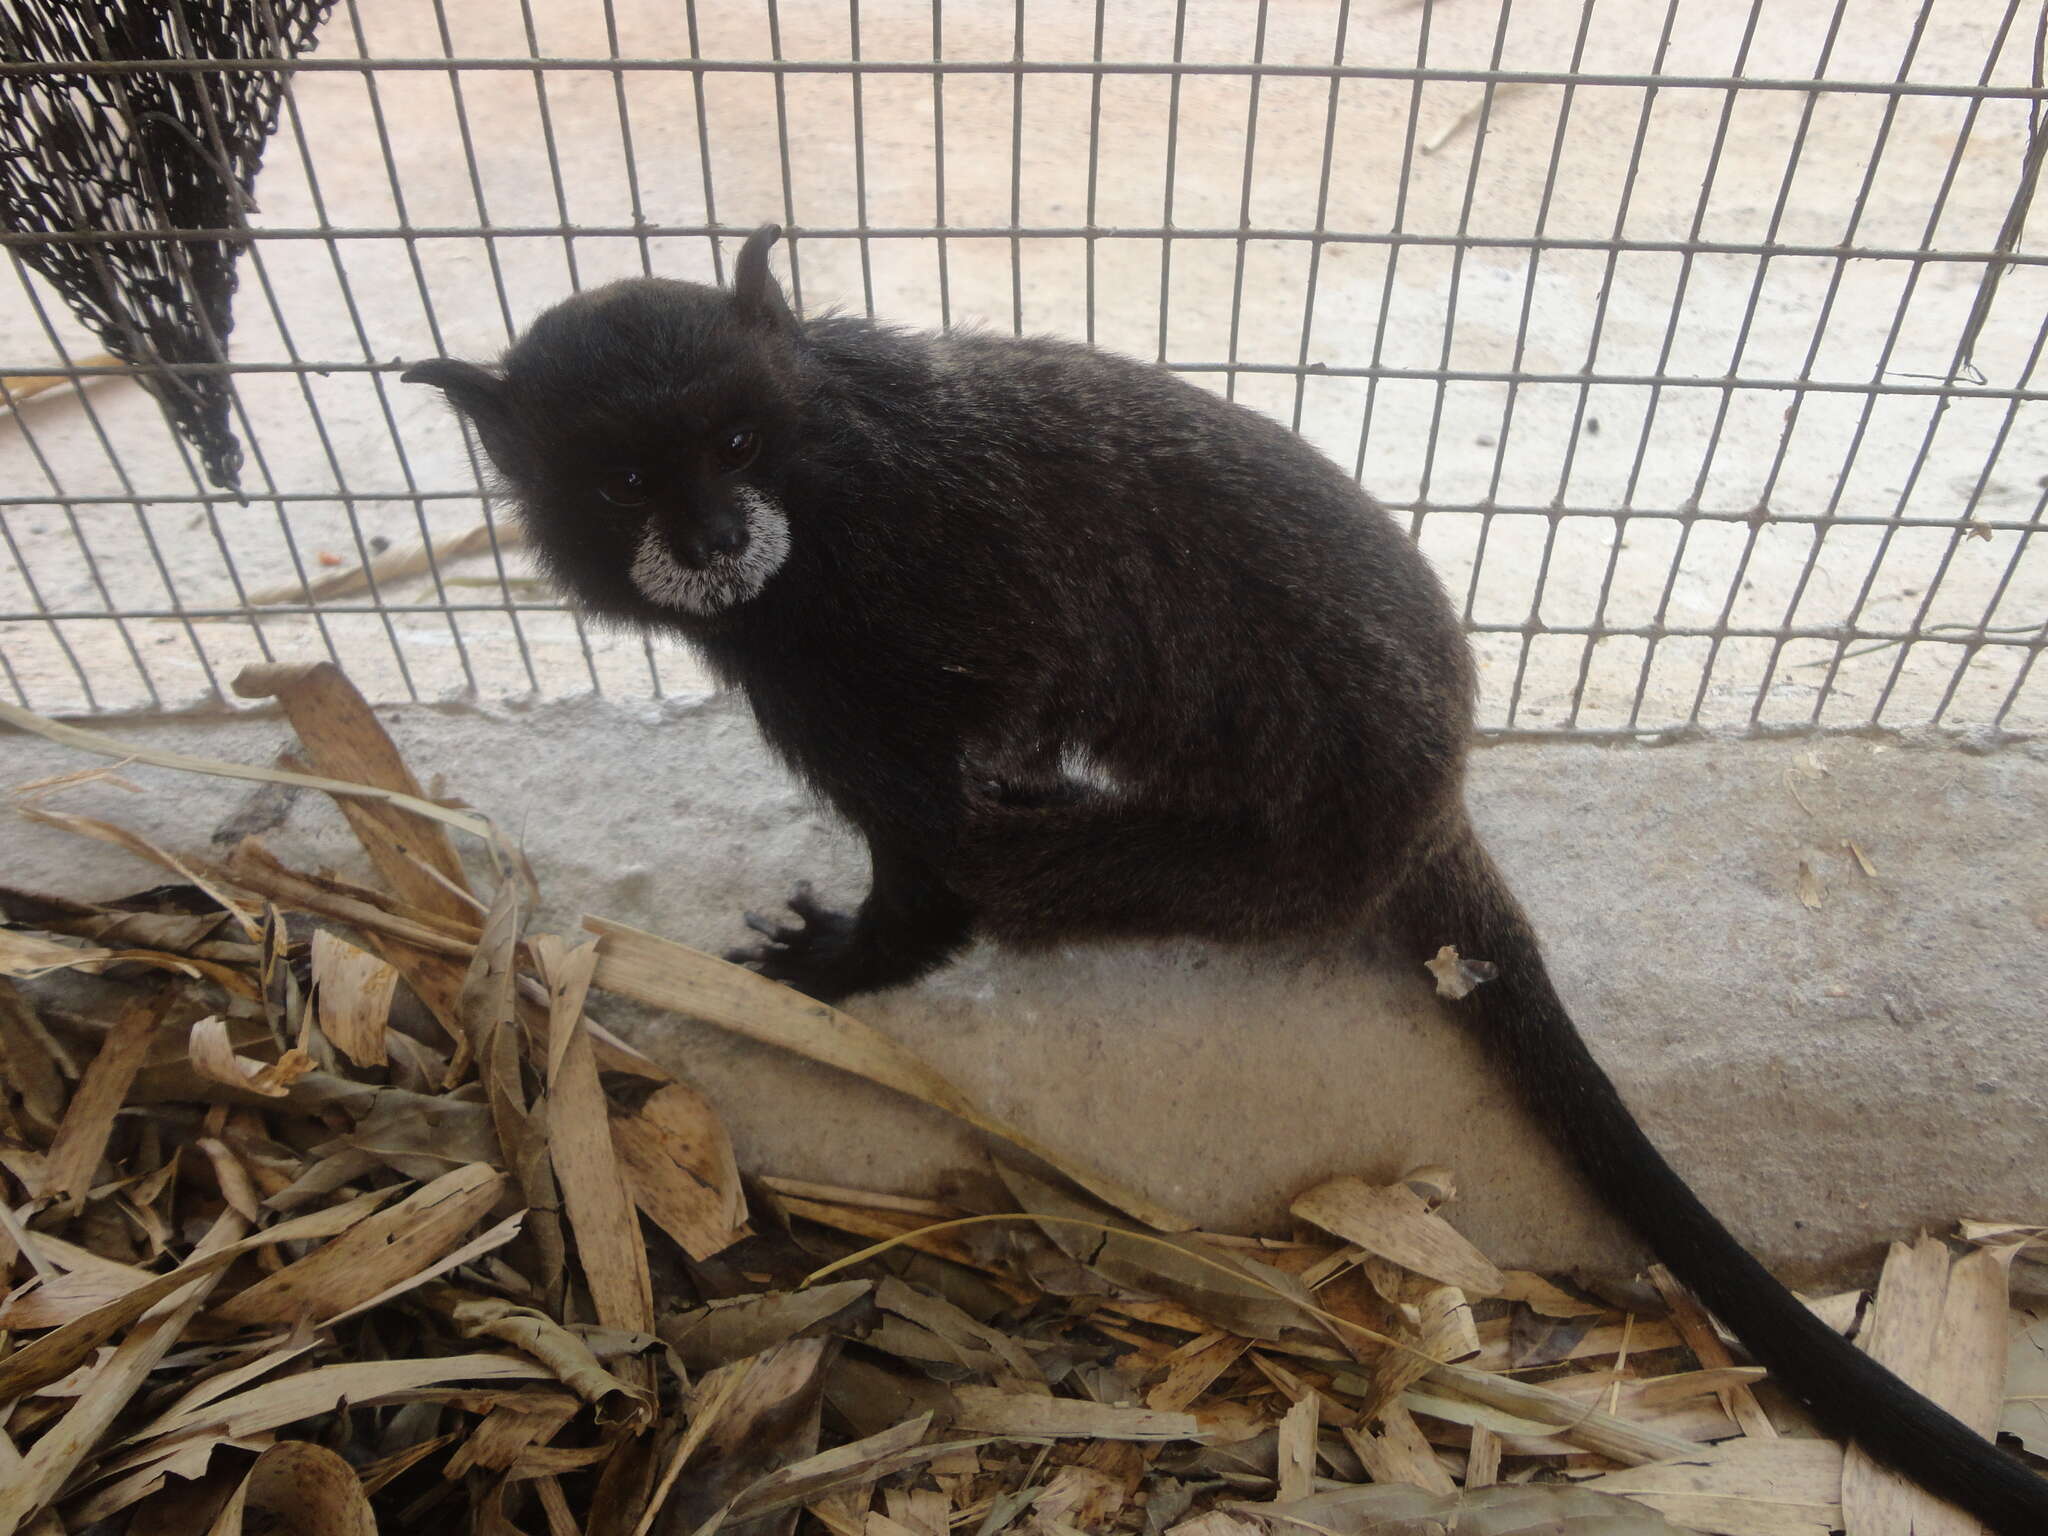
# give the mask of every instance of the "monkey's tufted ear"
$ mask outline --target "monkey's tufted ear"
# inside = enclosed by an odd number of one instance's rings
[[[768,252],[783,232],[779,225],[767,224],[757,229],[744,243],[735,264],[734,295],[736,308],[744,322],[767,329],[785,329],[794,325],[794,318],[769,268]]]
[[[496,418],[504,413],[505,384],[501,377],[475,364],[455,359],[437,358],[415,364],[401,374],[401,382],[426,384],[442,391],[456,408],[473,419]]]
[[[487,454],[500,469],[512,474],[526,461],[520,435],[516,429],[507,385],[502,376],[478,365],[457,359],[440,358],[423,361],[403,371],[401,382],[426,384],[442,391],[452,405],[474,426]]]

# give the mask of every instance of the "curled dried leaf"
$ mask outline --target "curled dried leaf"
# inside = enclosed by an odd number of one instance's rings
[[[445,1314],[464,1338],[488,1337],[510,1345],[541,1361],[580,1398],[599,1407],[601,1417],[613,1422],[643,1423],[654,1405],[645,1393],[606,1370],[587,1344],[538,1309],[444,1285],[433,1285],[421,1295],[426,1304]]]
[[[0,929],[0,975],[28,981],[71,969],[97,974],[117,965],[135,964],[193,979],[206,979],[235,995],[254,998],[258,988],[245,974],[231,967],[200,958],[144,948],[113,949],[97,946],[78,946],[14,929]]]
[[[2048,1451],[2048,1310],[2036,1309],[2019,1314],[2023,1325],[2011,1337],[2005,1371],[2004,1396],[1998,1428],[2001,1433],[2010,1434],[2036,1455]]]
[[[308,1052],[295,1048],[285,1050],[275,1062],[264,1062],[237,1054],[232,1043],[228,1019],[218,1015],[211,1015],[193,1024],[188,1039],[188,1058],[195,1071],[209,1080],[276,1099],[288,1095],[291,1084],[313,1070],[316,1064]]]
[[[386,1026],[399,978],[397,967],[323,929],[316,932],[311,945],[311,974],[321,1032],[352,1062],[365,1068],[387,1063]]]
[[[287,1441],[271,1447],[260,1455],[214,1525],[209,1536],[242,1536],[247,1510],[261,1510],[282,1528],[307,1536],[377,1536],[377,1523],[357,1473],[342,1457],[324,1447],[301,1441]]]
[[[629,1113],[612,1107],[610,1126],[619,1165],[637,1208],[695,1259],[707,1259],[748,1235],[746,1204],[730,1139],[719,1116],[706,1097],[685,1083],[673,1082],[660,1086]]]

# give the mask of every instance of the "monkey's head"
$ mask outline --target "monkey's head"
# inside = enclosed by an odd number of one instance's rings
[[[494,370],[447,358],[422,362],[401,376],[439,388],[475,429],[545,568],[580,604],[601,615],[652,624],[708,617],[753,598],[785,562],[791,537],[778,489],[796,447],[800,395],[798,327],[768,269],[767,252],[782,231],[771,224],[749,236],[738,258],[732,290],[650,277],[618,282],[575,296],[538,316]]]

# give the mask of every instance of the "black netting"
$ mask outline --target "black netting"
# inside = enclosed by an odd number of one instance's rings
[[[147,66],[163,60],[291,59],[308,46],[334,0],[0,0],[0,57],[11,63],[120,62],[138,66],[114,71],[39,70],[0,77],[0,219],[24,260],[61,292],[73,311],[155,393],[177,430],[198,450],[215,485],[236,486],[243,452],[230,426],[231,382],[224,374],[174,372],[157,364],[225,363],[241,241],[231,238],[50,240],[50,236],[155,230],[224,231],[242,227],[266,141],[276,124],[287,72],[274,69],[169,70]]]

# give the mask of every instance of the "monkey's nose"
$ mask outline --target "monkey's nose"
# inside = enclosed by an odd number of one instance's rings
[[[693,529],[677,540],[676,554],[690,567],[702,569],[718,559],[734,557],[745,548],[750,538],[744,522],[732,521]]]

